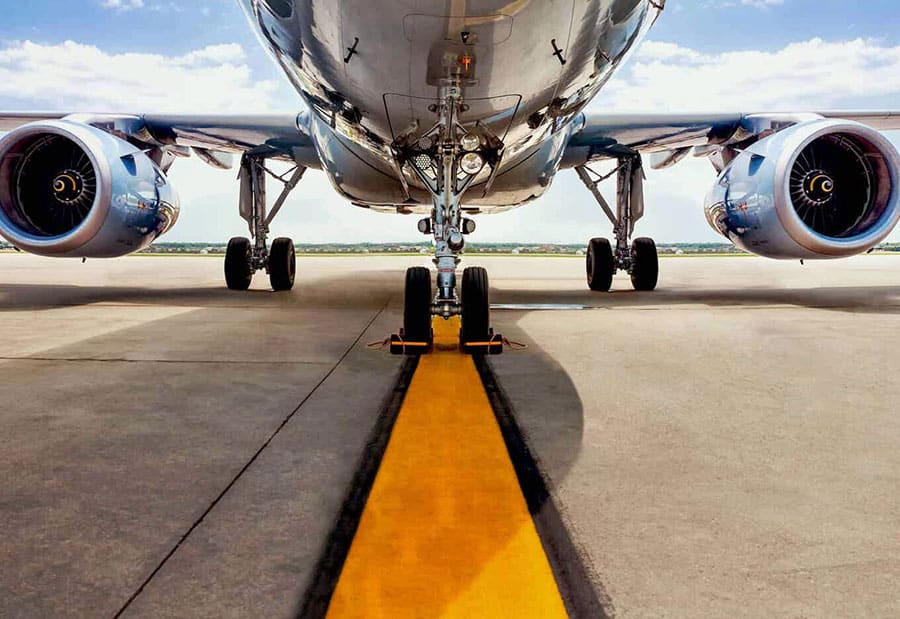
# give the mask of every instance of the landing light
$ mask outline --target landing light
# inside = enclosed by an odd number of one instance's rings
[[[468,152],[462,158],[460,164],[463,171],[467,174],[473,176],[479,172],[484,167],[484,161],[481,156],[476,153]]]
[[[481,138],[476,134],[472,133],[468,133],[460,139],[460,144],[464,151],[473,151],[479,148],[481,144]]]

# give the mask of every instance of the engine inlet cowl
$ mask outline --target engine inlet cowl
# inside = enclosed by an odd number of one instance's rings
[[[169,229],[177,218],[179,207],[177,196],[158,166],[138,148],[127,142],[88,125],[63,120],[32,123],[7,134],[0,142],[0,235],[22,250],[46,256],[109,257],[120,256],[140,250]]]
[[[97,172],[87,153],[69,138],[60,135],[50,134],[39,138],[25,147],[20,160],[16,165],[10,189],[10,212],[19,216],[20,222],[30,232],[38,236],[50,237],[63,235],[77,228],[89,215],[97,195]]]
[[[883,241],[900,220],[900,158],[895,147],[877,131],[855,122],[823,119],[802,123],[760,141],[741,153],[721,174],[706,203],[707,219],[713,227],[741,248],[763,256],[778,258],[834,258],[852,256],[866,251]]]

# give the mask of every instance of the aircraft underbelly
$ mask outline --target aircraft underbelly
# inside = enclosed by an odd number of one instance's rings
[[[374,10],[372,0],[342,0],[340,49],[348,53],[356,45],[356,52],[344,66],[342,87],[357,104],[369,123],[368,128],[385,139],[391,139],[412,123],[423,125],[435,122],[435,116],[427,108],[438,96],[438,83],[444,75],[441,62],[447,55],[468,61],[464,69],[465,99],[473,101],[468,121],[485,120],[506,112],[506,129],[519,119],[548,106],[552,101],[563,67],[558,57],[553,55],[554,42],[564,58],[571,28],[573,0],[531,1],[462,1],[417,2],[410,0],[383,0]]]
[[[460,80],[467,109],[460,119],[464,125],[482,124],[506,145],[491,192],[478,193],[478,183],[466,194],[465,202],[486,207],[515,205],[539,196],[551,181],[573,119],[604,84],[642,32],[652,5],[646,0],[240,0],[265,43],[315,113],[320,156],[337,189],[354,202],[372,205],[401,205],[406,209],[429,205],[430,199],[414,177],[407,175],[405,187],[390,148],[395,139],[406,132],[425,131],[436,122],[435,108],[441,79],[450,71]]]

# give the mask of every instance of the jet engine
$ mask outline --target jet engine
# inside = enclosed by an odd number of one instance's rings
[[[819,119],[801,123],[765,138],[739,153],[721,173],[705,204],[706,216],[711,226],[742,249],[770,258],[842,258],[865,252],[884,240],[900,219],[900,156],[894,146],[880,133],[862,124],[843,120]]]
[[[62,120],[32,123],[16,129],[0,139],[0,235],[21,250],[45,256],[64,257],[117,257],[143,249],[173,226],[180,211],[177,195],[160,169],[143,151],[126,141],[86,124]]]

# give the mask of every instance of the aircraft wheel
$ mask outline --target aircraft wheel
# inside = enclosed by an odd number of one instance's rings
[[[224,268],[227,287],[231,290],[238,290],[243,291],[249,289],[253,274],[251,263],[252,249],[250,240],[244,237],[235,237],[229,240],[226,252]]]
[[[635,290],[644,291],[651,291],[656,288],[658,281],[658,274],[659,270],[657,249],[653,240],[649,238],[638,238],[633,241],[631,251],[632,261],[631,280]]]
[[[588,285],[591,290],[596,291],[608,292],[612,285],[613,276],[616,270],[614,258],[610,242],[605,238],[594,238],[589,241],[586,259],[586,272]]]
[[[464,270],[462,281],[461,295],[462,309],[462,332],[461,337],[463,342],[484,342],[490,340],[490,316],[488,275],[486,269],[479,267],[469,267]]]
[[[270,283],[274,291],[290,291],[294,285],[296,269],[296,261],[295,248],[293,242],[290,238],[276,238],[272,244],[268,260]]]
[[[412,267],[407,270],[406,275],[404,304],[403,339],[412,342],[431,342],[432,338],[431,321],[432,287],[430,270],[424,267]]]

